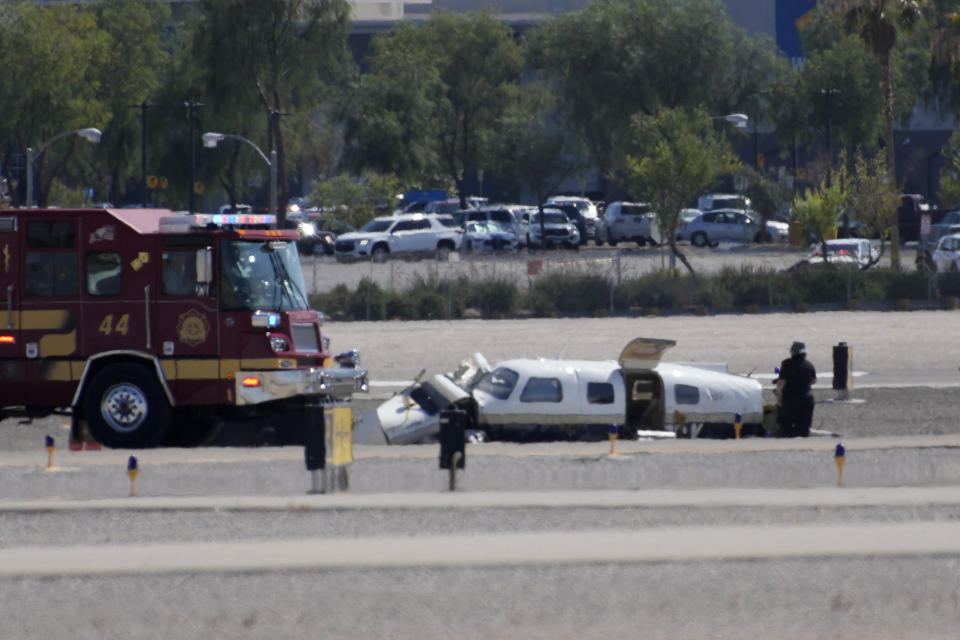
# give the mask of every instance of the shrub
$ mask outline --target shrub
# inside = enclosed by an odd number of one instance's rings
[[[591,315],[595,309],[609,307],[609,281],[604,275],[594,274],[582,274],[566,270],[542,274],[533,283],[534,309],[538,304],[542,305],[545,299],[550,299],[556,312]]]
[[[476,281],[469,281],[465,279],[466,306],[479,309],[484,317],[494,317],[514,314],[518,309],[520,298],[520,294],[514,282],[502,277],[495,277]]]
[[[632,307],[669,309],[683,306],[689,298],[689,287],[687,279],[678,277],[664,272],[651,272],[634,279],[625,280],[615,289],[614,300],[615,308],[619,310],[628,309]]]
[[[730,302],[727,306],[755,306],[768,303],[770,296],[770,285],[773,273],[770,269],[759,269],[748,266],[741,266],[740,268],[724,267],[712,278],[711,287],[717,289],[721,289],[729,294]]]

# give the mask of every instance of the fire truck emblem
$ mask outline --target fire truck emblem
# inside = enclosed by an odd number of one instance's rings
[[[135,271],[139,271],[143,266],[149,262],[149,253],[142,251],[138,253],[137,258],[131,261],[131,266]]]
[[[209,324],[207,319],[201,312],[192,309],[180,315],[176,329],[179,340],[190,347],[194,347],[206,341],[209,330]]]
[[[99,241],[113,241],[115,238],[115,225],[104,225],[90,234],[89,243],[92,244]]]

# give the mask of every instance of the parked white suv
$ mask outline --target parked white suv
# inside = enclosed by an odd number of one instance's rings
[[[613,246],[622,241],[634,241],[641,247],[648,243],[655,246],[657,242],[653,239],[653,225],[654,215],[649,204],[617,201],[609,204],[606,208],[596,230],[595,241],[597,245],[601,245],[605,242]]]
[[[336,260],[343,262],[369,259],[375,262],[383,262],[393,255],[435,256],[439,260],[446,260],[451,252],[459,249],[462,239],[463,230],[457,226],[452,217],[433,214],[415,213],[375,218],[358,231],[338,235],[335,247]]]
[[[554,206],[564,211],[572,223],[576,225],[579,232],[581,245],[588,239],[595,236],[595,228],[599,216],[596,204],[586,197],[576,196],[557,196],[550,196],[544,204],[548,206]]]
[[[566,248],[579,249],[580,241],[580,234],[575,224],[570,221],[565,212],[558,209],[543,207],[543,237],[541,233],[541,222],[539,210],[535,209],[521,212],[520,225],[521,234],[525,237],[525,243],[529,248],[552,247],[562,246]]]

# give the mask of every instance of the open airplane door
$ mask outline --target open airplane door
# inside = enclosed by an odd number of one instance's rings
[[[634,438],[638,432],[645,430],[663,430],[665,425],[664,414],[664,382],[655,369],[663,354],[677,343],[673,340],[644,338],[635,338],[628,343],[622,351],[618,359],[624,380],[626,393],[626,417],[623,435],[627,438]]]
[[[663,354],[670,348],[676,345],[676,341],[663,339],[635,338],[628,343],[622,351],[618,359],[621,368],[625,370],[652,370],[659,362]]]

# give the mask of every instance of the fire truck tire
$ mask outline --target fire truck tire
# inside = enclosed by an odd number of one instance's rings
[[[84,394],[83,409],[91,435],[101,444],[113,448],[146,448],[156,446],[167,431],[170,424],[171,408],[155,376],[141,365],[126,363],[119,363],[108,366],[95,375]]]

